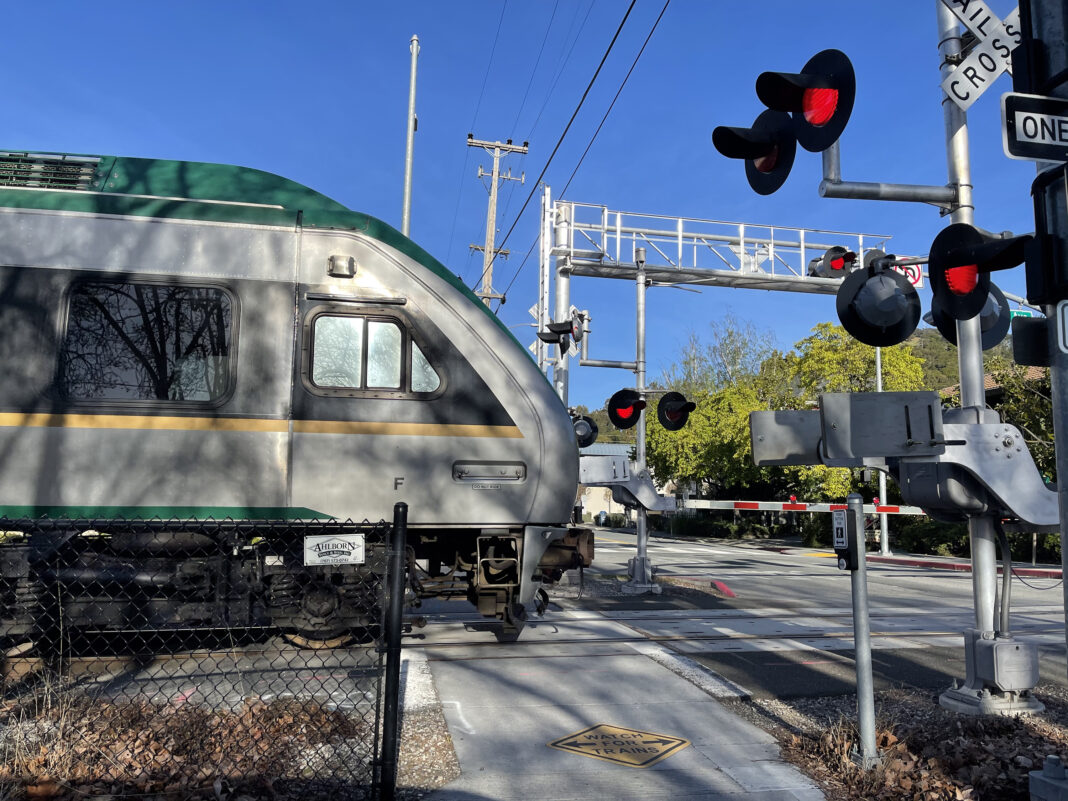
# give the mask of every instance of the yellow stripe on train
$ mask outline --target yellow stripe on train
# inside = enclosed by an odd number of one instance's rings
[[[144,430],[209,431],[272,433],[288,433],[289,420],[259,418],[76,414],[29,413],[0,413],[0,427],[31,427]],[[295,433],[320,434],[467,437],[480,438],[522,438],[522,434],[516,426],[497,426],[425,423],[295,420],[292,427]]]

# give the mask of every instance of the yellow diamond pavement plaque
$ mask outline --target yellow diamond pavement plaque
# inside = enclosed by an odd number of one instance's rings
[[[678,737],[603,724],[599,724],[548,743],[549,747],[636,768],[648,767],[668,757],[690,745],[689,741]]]

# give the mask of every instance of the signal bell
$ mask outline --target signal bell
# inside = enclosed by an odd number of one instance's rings
[[[840,321],[848,333],[859,341],[873,347],[884,347],[899,344],[909,337],[918,326],[921,310],[920,301],[915,288],[903,275],[890,268],[879,269],[874,266],[875,259],[866,259],[867,266],[848,275],[839,288],[836,299],[836,307]]]
[[[1030,235],[1002,238],[985,233],[966,223],[954,223],[942,230],[931,244],[928,267],[934,297],[943,313],[956,320],[967,320],[979,314],[988,300],[991,285],[988,272],[1011,268],[1023,263],[1026,245],[1034,238]]]
[[[766,110],[759,115],[750,128],[719,126],[714,129],[712,136],[713,144],[720,153],[729,158],[744,159],[747,180],[754,191],[762,195],[772,194],[782,186],[790,173],[796,152],[796,140],[790,115],[781,112]]]
[[[646,408],[646,401],[642,399],[638,392],[630,389],[622,389],[613,394],[609,401],[607,410],[610,420],[618,429],[625,430],[630,428],[637,424],[642,411]]]
[[[664,394],[657,406],[657,418],[663,428],[670,431],[677,431],[686,425],[690,413],[696,409],[696,403],[687,400],[680,392],[671,391]]]

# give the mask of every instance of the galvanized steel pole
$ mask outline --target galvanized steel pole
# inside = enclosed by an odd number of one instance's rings
[[[635,249],[637,313],[636,320],[636,390],[643,399],[645,394],[646,366],[646,344],[645,340],[646,300],[645,248],[639,247]],[[639,588],[643,585],[649,585],[652,579],[648,556],[647,510],[640,503],[636,510],[636,523],[637,553],[631,563],[630,581]],[[646,469],[646,433],[645,429],[646,413],[643,409],[639,415],[636,436],[636,455],[635,472],[640,473]]]
[[[416,113],[415,109],[417,64],[418,56],[420,50],[418,37],[414,34],[410,41],[411,63],[407,131],[402,221],[402,233],[407,237],[410,232],[410,218],[414,140],[416,125]]]
[[[858,760],[864,769],[869,769],[879,762],[875,733],[875,721],[870,631],[866,579],[866,554],[865,549],[863,500],[860,494],[854,493],[847,496],[848,510],[853,524],[850,528],[850,536],[856,539],[855,545],[857,552],[857,569],[850,572],[851,580],[857,695],[858,725],[861,746]]]
[[[996,537],[993,522],[988,516],[969,517],[973,587],[976,628],[983,631],[994,631],[994,603],[996,588]],[[951,222],[972,224],[974,220],[967,121],[966,113],[944,94],[943,105],[946,136],[947,164],[949,183],[958,187],[958,202],[951,215]],[[981,336],[980,315],[957,322],[958,361],[962,409],[975,408],[974,418],[968,418],[968,422],[982,422],[985,405],[984,374]],[[957,58],[961,52],[960,28],[955,14],[940,0],[934,0],[937,11],[942,78],[953,72]]]
[[[554,234],[556,258],[556,305],[554,319],[561,322],[570,316],[571,236],[570,226],[573,210],[571,204],[559,203],[555,206],[557,216]],[[566,407],[568,404],[568,380],[569,358],[567,350],[561,350],[553,368],[553,384],[557,394]]]
[[[879,514],[880,526],[880,553],[885,556],[890,554],[889,546],[888,521],[888,515],[884,512]],[[883,392],[881,347],[875,347],[876,382],[876,392]],[[886,473],[880,469],[878,476],[879,499],[884,505],[887,501],[886,496]]]

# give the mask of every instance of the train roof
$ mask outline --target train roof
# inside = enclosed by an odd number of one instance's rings
[[[463,292],[514,339],[512,334],[457,276],[410,239],[383,221],[350,209],[323,194],[287,178],[253,168],[212,163],[58,153],[0,151],[0,207],[36,209],[286,226],[354,231],[368,235],[404,253]]]

